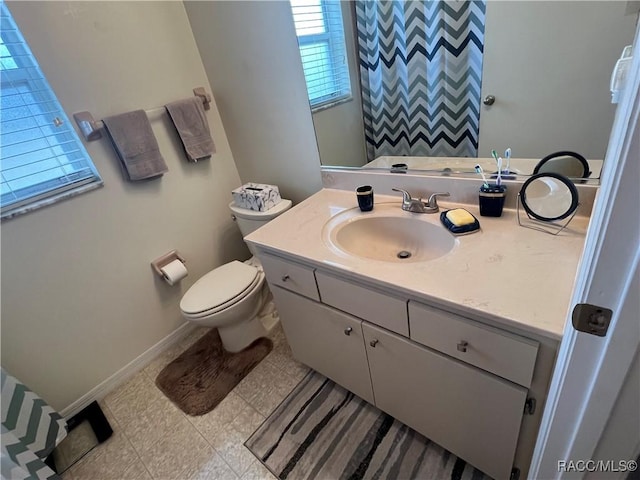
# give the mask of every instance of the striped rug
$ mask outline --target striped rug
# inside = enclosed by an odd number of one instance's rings
[[[451,453],[316,372],[308,375],[245,443],[255,456],[280,480],[323,479],[418,479],[422,480],[437,479],[485,480],[489,478]]]

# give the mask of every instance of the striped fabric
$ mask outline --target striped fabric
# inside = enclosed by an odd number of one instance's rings
[[[369,162],[382,155],[437,156],[477,156],[484,32],[485,2],[481,0],[465,1],[395,1],[385,2],[357,0],[355,4],[366,145]]]
[[[358,480],[362,479],[489,480],[485,475],[448,451],[316,372],[311,372],[282,403],[247,441],[246,445],[263,464],[281,480],[324,479]]]
[[[3,426],[1,428],[1,437],[2,447],[0,453],[0,473],[3,479],[13,480],[40,479],[55,479],[59,478],[44,462],[15,437],[15,436]]]
[[[32,391],[14,377],[6,373],[4,369],[0,369],[1,399],[1,425],[2,453],[1,466],[3,478],[12,479],[31,479],[58,478],[53,471],[46,466],[43,461],[66,434],[66,423],[63,418]]]

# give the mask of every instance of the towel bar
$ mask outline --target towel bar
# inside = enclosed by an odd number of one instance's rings
[[[104,127],[104,123],[101,121],[96,121],[91,113],[87,111],[83,111],[72,114],[80,131],[86,141],[91,141],[99,139],[102,137],[101,131]],[[212,99],[211,95],[205,91],[204,87],[197,87],[193,89],[193,94],[202,100],[204,109],[209,110]],[[166,111],[164,107],[158,107],[150,110],[145,110],[145,113],[153,115],[160,114]]]

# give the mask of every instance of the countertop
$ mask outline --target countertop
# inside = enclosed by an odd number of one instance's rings
[[[555,340],[561,339],[570,306],[571,295],[588,225],[589,218],[576,216],[565,230],[556,236],[518,226],[515,210],[505,209],[499,218],[481,217],[477,206],[440,202],[441,210],[463,206],[480,220],[481,231],[457,237],[457,244],[451,252],[439,258],[424,262],[401,263],[384,262],[341,254],[327,244],[322,235],[324,225],[335,215],[347,209],[357,208],[356,195],[351,191],[323,189],[246,237],[246,241],[265,250],[294,258],[335,273],[353,277],[366,283],[474,318],[536,334]],[[376,194],[375,203],[396,203],[399,215],[420,216],[422,220],[440,225],[439,214],[415,214],[401,211],[399,197]]]

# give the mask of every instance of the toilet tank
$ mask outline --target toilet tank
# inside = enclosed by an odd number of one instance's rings
[[[270,209],[262,212],[243,208],[236,206],[233,201],[228,205],[234,217],[243,237],[253,232],[274,218],[283,213],[290,208],[292,204],[291,200],[282,199],[279,203]]]

